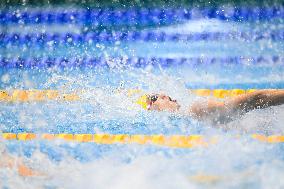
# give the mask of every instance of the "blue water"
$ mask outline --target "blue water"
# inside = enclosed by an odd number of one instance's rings
[[[43,172],[45,176],[26,178],[19,176],[16,169],[0,169],[1,188],[73,188],[77,187],[94,188],[230,188],[284,188],[283,175],[284,159],[283,144],[267,144],[251,139],[250,134],[254,133],[283,135],[284,107],[282,106],[253,111],[242,117],[237,117],[230,123],[213,125],[187,117],[161,112],[146,112],[133,103],[133,99],[122,93],[116,93],[116,88],[124,89],[139,88],[152,93],[163,92],[177,99],[181,104],[188,105],[198,98],[188,92],[188,88],[240,88],[244,89],[257,88],[284,88],[284,70],[283,63],[270,62],[234,64],[220,63],[172,65],[166,66],[159,65],[139,68],[121,64],[113,60],[107,67],[73,68],[0,68],[0,88],[9,90],[16,89],[56,89],[66,92],[72,92],[83,89],[87,91],[82,95],[83,101],[75,102],[9,103],[1,102],[0,115],[0,127],[2,132],[33,132],[38,134],[45,133],[93,133],[130,134],[160,134],[171,135],[175,134],[186,135],[199,134],[208,137],[218,135],[221,140],[216,144],[205,148],[179,149],[147,145],[100,145],[92,143],[82,143],[59,141],[47,141],[37,140],[26,142],[1,140],[1,154],[8,154],[16,159],[20,159],[36,170]],[[172,58],[189,57],[265,57],[282,56],[284,50],[283,41],[275,41],[267,39],[258,41],[240,41],[236,39],[224,41],[148,42],[81,44],[77,46],[61,46],[51,47],[38,45],[1,47],[0,52],[1,57],[15,58],[19,56],[24,58],[37,57],[114,57],[118,56],[135,57],[168,57]],[[219,21],[197,20],[175,26],[156,29],[182,33],[198,32],[209,29],[223,31],[241,29],[245,31],[248,29],[266,32],[283,28],[282,22],[242,23]],[[197,179],[195,175],[204,175],[208,180]]]

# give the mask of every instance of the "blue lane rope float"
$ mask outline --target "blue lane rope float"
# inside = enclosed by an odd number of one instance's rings
[[[168,41],[193,41],[206,40],[210,41],[215,40],[219,40],[238,39],[248,41],[256,41],[266,39],[270,39],[274,41],[284,40],[284,31],[274,31],[269,33],[253,32],[230,32],[226,33],[216,32],[207,32],[187,34],[167,34],[164,32],[139,31],[117,32],[107,32],[91,32],[84,34],[67,33],[63,34],[55,33],[56,34],[44,33],[31,33],[23,35],[16,33],[0,33],[0,46],[4,46],[8,44],[43,44],[56,45],[64,43],[73,44],[100,42],[130,41],[155,41],[159,42]]]
[[[217,144],[221,140],[222,136],[213,136],[191,135],[164,135],[160,134],[150,135],[139,135],[117,134],[109,134],[105,133],[97,134],[76,134],[66,133],[52,134],[46,133],[42,134],[28,133],[2,133],[2,139],[6,140],[10,140],[29,141],[38,139],[51,141],[54,140],[59,139],[71,142],[86,142],[91,143],[108,145],[115,144],[129,144],[152,145],[179,148],[207,147]],[[284,135],[275,135],[267,136],[259,134],[253,134],[248,137],[250,138],[261,142],[270,143],[284,143]],[[236,140],[240,139],[240,136],[236,136],[231,139]]]
[[[276,56],[266,57],[261,56],[257,57],[218,57],[214,58],[206,57],[179,58],[175,58],[143,57],[131,57],[125,58],[121,57],[105,58],[106,57],[88,58],[84,57],[80,58],[54,58],[50,57],[38,58],[6,58],[4,57],[0,58],[0,67],[5,68],[37,68],[60,67],[94,67],[98,66],[109,67],[109,66],[113,67],[114,62],[118,66],[126,66],[135,67],[139,68],[149,66],[160,66],[165,67],[186,65],[193,66],[203,65],[222,64],[263,64],[283,64],[284,58],[280,56]]]
[[[227,8],[221,7],[215,7],[199,9],[195,8],[186,8],[180,9],[170,8],[166,9],[158,8],[146,8],[134,9],[134,8],[125,10],[121,9],[91,9],[63,10],[55,10],[51,9],[43,10],[17,10],[5,9],[0,11],[0,24],[20,23],[23,24],[35,24],[44,23],[48,24],[59,23],[84,23],[108,25],[134,24],[165,24],[173,22],[198,18],[214,18],[222,20],[232,20],[236,21],[259,20],[277,18],[283,18],[284,10],[282,6],[273,6],[271,7],[231,7]]]

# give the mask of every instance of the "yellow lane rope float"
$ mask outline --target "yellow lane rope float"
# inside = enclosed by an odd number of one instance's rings
[[[2,139],[8,140],[12,140],[27,141],[38,139],[49,140],[61,139],[66,141],[81,142],[86,142],[100,144],[137,144],[144,145],[148,144],[151,145],[155,145],[167,147],[182,148],[203,147],[207,147],[214,144],[217,144],[221,137],[219,136],[213,136],[191,135],[139,135],[117,134],[74,134],[66,133],[56,134],[52,134],[44,133],[46,134],[24,133],[2,133]],[[251,139],[267,143],[284,143],[284,136],[280,135],[274,135],[268,136],[257,134],[249,135]],[[238,139],[240,137],[233,137],[234,139]]]
[[[13,102],[24,102],[31,101],[29,102],[35,101],[37,102],[49,100],[56,100],[71,101],[75,101],[80,100],[79,95],[77,94],[73,94],[61,92],[57,90],[14,90],[10,91],[4,90],[0,90],[0,101]]]
[[[76,101],[80,100],[80,94],[84,94],[84,91],[82,91],[74,93],[66,93],[62,91],[58,90],[38,90],[34,89],[30,90],[21,90],[15,89],[17,90],[0,90],[0,101],[5,102],[38,102],[50,100],[63,101]],[[235,96],[256,91],[256,89],[242,90],[244,89],[232,89],[228,90],[224,89],[189,89],[189,93],[190,92],[198,96],[202,96],[207,97],[211,96],[213,97],[223,99],[221,98],[226,98]],[[127,96],[131,96],[135,94],[142,94],[143,92],[142,90],[136,89],[130,89],[128,90],[127,91]],[[143,95],[138,99],[137,103],[141,105],[144,109],[145,104],[144,102],[146,99],[145,95]]]

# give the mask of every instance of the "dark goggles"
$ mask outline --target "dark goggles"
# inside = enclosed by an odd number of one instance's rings
[[[153,103],[156,101],[157,101],[158,97],[158,95],[151,95],[149,98],[150,102]],[[168,97],[170,101],[173,101],[175,101],[171,99],[173,98],[169,97]]]
[[[153,102],[157,101],[158,97],[158,95],[151,95],[149,98],[149,101],[150,99],[151,103],[155,103]]]

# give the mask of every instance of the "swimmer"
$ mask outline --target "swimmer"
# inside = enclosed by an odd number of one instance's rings
[[[238,115],[242,115],[252,110],[257,109],[261,109],[273,106],[284,104],[284,89],[269,89],[265,90],[260,90],[253,92],[245,94],[222,101],[209,100],[196,102],[190,105],[183,111],[181,110],[184,105],[180,104],[175,100],[168,96],[163,94],[147,95],[142,96],[137,102],[139,104],[145,109],[149,110],[162,111],[166,111],[175,113],[179,113],[183,115],[188,115],[193,117],[199,120],[206,120],[215,122],[220,123],[231,121],[233,116]]]

